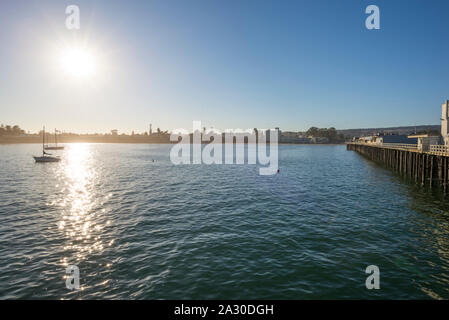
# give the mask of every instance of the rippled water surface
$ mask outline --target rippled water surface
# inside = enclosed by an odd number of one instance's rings
[[[70,144],[60,153],[63,159],[60,163],[35,164],[32,155],[40,152],[40,145],[0,145],[0,299],[22,298],[81,299],[104,298],[133,299],[310,299],[333,298],[449,298],[449,201],[440,194],[409,183],[342,146],[280,146],[280,174],[260,177],[256,165],[172,165],[169,159],[169,145]],[[68,265],[76,265],[80,268],[81,290],[69,291],[65,285],[65,270]],[[376,264],[380,270],[380,290],[366,290],[365,267]]]

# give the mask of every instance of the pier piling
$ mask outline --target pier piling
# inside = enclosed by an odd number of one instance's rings
[[[448,156],[419,151],[415,149],[397,148],[389,146],[385,147],[381,145],[372,145],[357,143],[347,143],[347,150],[355,151],[368,158],[403,176],[408,178],[412,181],[423,186],[427,185],[431,187],[441,186],[443,190],[447,194],[449,179],[449,158]]]

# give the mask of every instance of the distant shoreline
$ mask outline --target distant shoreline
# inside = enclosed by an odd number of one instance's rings
[[[58,145],[63,146],[69,144],[85,143],[92,144],[176,144],[176,142],[102,142],[82,141],[66,142],[58,143]],[[335,144],[329,143],[278,143],[278,145],[283,145],[314,146],[330,146],[345,145],[345,143],[333,143]],[[0,141],[0,145],[13,145],[34,144],[38,145],[42,143],[34,142],[4,142]],[[207,144],[207,142],[203,142],[202,144]],[[49,144],[49,146],[53,146],[53,144]],[[243,144],[248,144],[247,142]],[[269,142],[266,143],[269,144]]]
[[[131,143],[138,144],[136,143],[153,144],[170,144],[169,137],[163,136],[157,136],[149,138],[148,136],[112,136],[114,135],[102,136],[95,135],[89,136],[78,136],[74,135],[72,136],[58,137],[58,144],[63,145],[67,143]],[[0,144],[42,144],[42,136],[34,135],[27,136],[0,136]],[[55,144],[53,137],[49,136],[50,137],[44,142],[50,146]]]
[[[152,135],[154,136],[136,135],[132,136],[128,135],[79,135],[81,136],[76,135],[58,136],[58,145],[62,145],[70,143],[106,143],[129,144],[174,144],[179,143],[170,141],[170,136],[165,134],[161,135]],[[0,136],[0,145],[17,144],[42,144],[42,136],[36,135],[24,135],[22,136]],[[292,143],[280,142],[279,145],[334,145],[345,144],[343,143],[328,143],[330,142],[322,143]],[[54,140],[50,134],[47,140],[46,138],[46,145],[53,146],[54,144]],[[204,142],[203,140],[202,144],[208,144],[209,142]]]

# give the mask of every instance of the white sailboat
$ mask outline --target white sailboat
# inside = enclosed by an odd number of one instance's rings
[[[44,125],[43,132],[43,137],[42,152],[42,156],[33,156],[33,157],[37,163],[52,162],[59,162],[61,159],[58,157],[51,156],[51,154],[45,152],[45,127]]]
[[[64,146],[58,146],[57,139],[57,131],[55,128],[55,145],[53,146],[49,146],[47,145],[43,148],[46,150],[63,150],[64,148]]]

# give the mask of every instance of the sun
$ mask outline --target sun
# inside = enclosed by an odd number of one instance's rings
[[[84,78],[89,77],[95,74],[96,62],[93,54],[86,48],[80,48],[74,47],[72,48],[67,48],[62,51],[60,59],[61,66],[64,72],[68,75],[79,78]]]

